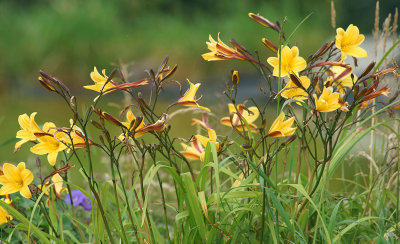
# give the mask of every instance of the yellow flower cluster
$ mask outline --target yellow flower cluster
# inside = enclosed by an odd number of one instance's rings
[[[64,129],[57,128],[55,124],[51,122],[46,122],[43,126],[43,128],[39,128],[35,120],[36,111],[29,116],[27,114],[23,114],[19,116],[18,121],[21,128],[17,133],[16,138],[22,139],[15,144],[15,151],[19,150],[24,143],[31,141],[37,141],[38,143],[32,147],[31,147],[30,151],[35,154],[39,155],[43,155],[47,154],[47,159],[51,166],[55,165],[58,153],[67,149],[70,145],[74,145],[74,147],[83,147],[86,145],[82,133],[76,125],[72,126],[72,129],[68,131]]]
[[[315,110],[319,112],[331,112],[340,108],[346,112],[345,104],[341,100],[341,94],[345,94],[345,89],[353,87],[357,80],[356,76],[352,74],[352,68],[343,61],[348,55],[355,57],[367,57],[367,52],[359,46],[364,40],[364,35],[359,34],[359,29],[351,23],[346,30],[340,28],[336,29],[335,46],[341,53],[341,61],[327,70],[328,74],[326,78],[325,86],[321,95],[318,99],[316,94],[309,94],[310,80],[307,76],[302,76],[298,77],[299,73],[307,68],[307,64],[304,58],[299,56],[299,50],[297,46],[290,47],[286,45],[277,50],[277,57],[269,57],[266,61],[273,67],[272,76],[283,77],[290,77],[280,94],[283,98],[301,101],[314,97]],[[218,37],[218,42],[214,41],[210,36],[210,42],[207,43],[210,53],[203,54],[203,58],[208,61],[221,60],[250,60],[240,54],[247,53],[239,51],[244,49],[232,48],[224,44]],[[249,13],[249,17],[266,27],[274,29],[279,32],[280,30],[275,24],[259,15]],[[225,125],[231,125],[238,130],[242,130],[243,125],[239,125],[238,115],[235,114],[231,117],[225,117],[220,122]],[[248,125],[251,130],[256,130],[252,123],[252,118],[249,117]],[[231,104],[229,108],[231,115],[235,108]],[[249,116],[249,110],[243,113],[243,117]],[[268,41],[267,47],[276,46]],[[239,106],[238,110],[240,115],[242,113]],[[267,40],[263,37],[263,44]],[[319,87],[314,89],[319,92]],[[253,116],[257,113],[250,112]],[[292,80],[294,76],[297,80]],[[333,91],[337,89],[339,93]],[[269,48],[275,50],[278,48]]]

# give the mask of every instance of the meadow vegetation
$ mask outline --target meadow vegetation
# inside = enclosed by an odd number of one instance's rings
[[[83,106],[67,84],[46,71],[41,71],[37,82],[48,92],[59,97],[64,104],[59,113],[67,113],[71,119],[61,125],[41,120],[41,111],[18,115],[19,129],[16,133],[15,153],[24,148],[36,157],[36,165],[6,162],[2,164],[0,182],[0,241],[7,243],[19,242],[60,243],[364,243],[395,243],[400,240],[400,160],[399,155],[400,123],[396,111],[400,108],[398,67],[396,62],[398,13],[396,8],[393,23],[385,23],[382,31],[379,27],[379,9],[377,4],[375,34],[377,38],[392,38],[392,44],[384,48],[383,58],[362,67],[358,60],[374,55],[363,48],[364,36],[356,25],[351,24],[336,28],[333,17],[331,40],[314,47],[315,52],[307,53],[300,49],[295,37],[300,28],[308,23],[310,14],[291,29],[286,26],[286,20],[274,21],[259,14],[249,13],[248,18],[259,28],[268,30],[268,35],[252,41],[261,43],[266,52],[252,52],[236,39],[225,41],[223,33],[210,35],[206,43],[209,50],[202,55],[203,60],[214,62],[236,62],[253,67],[258,76],[258,92],[264,97],[260,101],[250,97],[244,101],[239,95],[240,71],[232,70],[221,102],[227,105],[224,114],[213,113],[213,106],[205,106],[201,94],[207,91],[207,85],[190,80],[178,81],[173,78],[179,66],[170,64],[167,56],[157,68],[146,69],[143,77],[132,81],[123,68],[110,70],[94,68],[90,75],[93,84],[80,84],[93,93],[93,102],[88,106]],[[181,123],[198,131],[189,137],[171,134],[174,120],[183,114]],[[368,159],[366,167],[347,178],[349,157],[354,161],[361,157]],[[117,113],[108,111],[103,100],[116,93],[125,95],[112,97],[124,107]],[[167,103],[159,101],[167,85],[176,89],[180,95]],[[370,150],[355,153],[354,148],[367,139]],[[70,178],[72,168],[78,169],[80,178]],[[99,172],[100,164],[106,167]]]

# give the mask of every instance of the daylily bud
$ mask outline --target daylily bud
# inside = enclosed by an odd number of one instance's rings
[[[105,145],[105,142],[103,137],[101,136],[103,135],[99,135],[99,139],[102,144]]]
[[[269,49],[275,53],[279,50],[278,49],[276,45],[271,42],[267,39],[266,38],[262,38],[262,41],[265,46]]]
[[[315,58],[323,55],[333,44],[333,42],[328,43],[323,44],[323,46],[321,46],[321,48],[311,57],[314,58]]]
[[[103,114],[104,118],[115,125],[122,127],[123,126],[121,122],[113,116],[110,114],[106,112],[101,113]]]
[[[252,149],[253,148],[249,145],[247,144],[243,144],[240,146],[243,150],[248,151]]]
[[[280,32],[280,28],[275,24],[268,20],[262,16],[258,14],[250,13],[249,12],[248,16],[258,23],[268,28],[271,28],[277,31],[278,32]]]
[[[174,74],[177,69],[177,65],[175,65],[170,69],[169,69],[167,74],[161,79],[164,80],[165,80],[171,76],[172,76],[173,72]]]
[[[371,62],[363,72],[360,76],[359,79],[365,76],[374,68],[375,64],[375,62]]]
[[[39,81],[44,87],[50,91],[56,91],[56,89],[46,80],[39,76],[38,79]]]
[[[91,120],[91,123],[97,128],[101,130],[104,130],[103,126],[99,123],[97,121]]]
[[[232,83],[235,85],[233,86],[237,86],[237,85],[239,82],[239,75],[238,70],[237,72],[236,70],[232,72]]]
[[[298,135],[294,134],[287,139],[281,144],[281,147],[285,146],[294,141],[297,137],[297,136]]]

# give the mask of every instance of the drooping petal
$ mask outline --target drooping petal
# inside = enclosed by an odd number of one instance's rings
[[[15,150],[19,148],[25,143],[29,141],[30,140],[24,139],[21,140],[16,143],[14,148]]]
[[[59,194],[60,194],[63,187],[63,180],[61,176],[58,173],[56,174],[52,177],[52,181],[54,184],[56,193]]]
[[[57,159],[58,152],[56,151],[57,152],[52,152],[48,154],[47,158],[50,165],[54,166],[56,162],[56,157]]]
[[[29,199],[32,196],[28,186],[23,187],[20,191],[20,194],[24,197]]]

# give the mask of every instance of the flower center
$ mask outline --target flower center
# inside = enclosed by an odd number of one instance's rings
[[[22,188],[24,184],[23,185],[23,180],[21,179],[17,180],[16,179],[16,184],[18,188]]]

